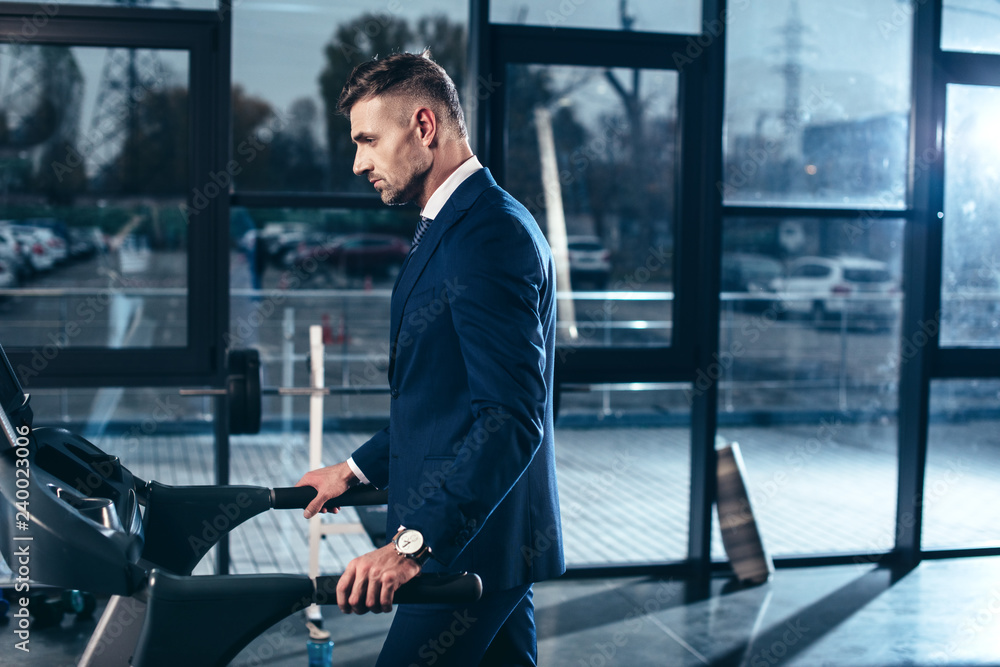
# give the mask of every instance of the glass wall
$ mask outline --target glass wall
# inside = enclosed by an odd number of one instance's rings
[[[567,565],[577,566],[679,561],[686,558],[690,485],[690,385],[680,383],[676,386],[609,385],[569,386],[562,393],[555,435],[557,467]],[[661,539],[648,539],[654,531]]]
[[[943,0],[941,46],[945,50],[962,51],[980,53],[1000,53],[1000,7],[991,0]],[[899,11],[907,11],[904,7]]]
[[[727,28],[726,101],[723,181],[719,184],[726,204],[803,206],[903,208],[907,198],[906,181],[911,68],[912,15],[896,0],[851,0],[835,4],[778,0],[766,3],[735,3]]]
[[[305,360],[309,349],[309,326],[323,326],[326,361],[326,385],[344,387],[386,386],[389,348],[389,302],[393,285],[409,247],[418,217],[414,208],[385,207],[371,210],[324,209],[266,209],[234,207],[231,212],[233,233],[230,253],[231,315],[228,348],[256,348],[260,353],[266,386],[306,386],[310,378]],[[389,413],[387,395],[349,395],[328,399],[326,414],[329,419],[344,420],[383,418]],[[300,399],[264,397],[265,422],[279,417],[283,423],[303,417],[308,403]]]
[[[995,158],[1000,146],[1000,132],[993,121],[1000,110],[1000,88],[951,84],[947,88],[945,171],[945,206],[941,301],[941,345],[949,345],[997,347],[1000,343],[1000,232],[996,224],[1000,211],[1000,171]]]
[[[37,6],[39,20],[43,20],[45,16],[54,16],[58,14],[57,5],[81,5],[104,6],[115,6],[127,8],[181,9],[210,10],[218,8],[218,0],[59,0],[58,3],[45,3],[31,2],[30,4]],[[29,4],[25,0],[12,0],[17,3],[23,2]],[[237,3],[241,0],[234,0],[233,4]]]
[[[927,550],[949,548],[1000,547],[996,527],[1000,521],[1000,489],[995,481],[1000,470],[1000,382],[993,380],[940,380],[932,383],[926,478],[923,496],[924,512],[922,548]]]
[[[0,295],[0,340],[8,347],[44,344],[117,348],[186,346],[187,342],[187,224],[185,208],[189,179],[188,53],[182,51],[46,46],[11,41],[0,46]]]
[[[697,33],[702,31],[701,2],[697,0],[634,0],[630,2],[587,2],[583,0],[545,0],[530,2],[522,0],[491,0],[490,5],[490,21],[494,23],[568,28],[613,29],[678,33]],[[720,20],[710,21],[706,19],[706,31],[721,34]]]
[[[860,217],[844,219],[727,218],[724,229],[720,348],[716,372],[703,373],[693,387],[702,391],[713,381],[719,382],[719,438],[740,443],[747,471],[748,484],[766,546],[776,555],[884,550],[891,549],[895,506],[898,375],[900,355],[901,273],[903,220],[873,220]]]
[[[904,220],[893,216],[908,205],[907,181],[911,84],[912,13],[893,0],[828,5],[784,0],[733,11],[727,34],[726,95],[723,181],[719,184],[725,205],[770,208],[767,215],[724,219],[721,294],[720,347],[715,372],[698,379],[704,385],[719,382],[719,441],[740,443],[759,529],[772,556],[889,551],[895,546],[899,359],[907,351],[900,341]],[[781,216],[777,209],[788,206],[818,210],[816,215]],[[858,209],[858,214],[835,217],[820,214],[826,208]],[[717,524],[712,556],[724,556]],[[927,164],[915,177],[926,179]]]
[[[372,193],[368,183],[351,172],[354,153],[347,120],[337,113],[336,102],[347,77],[355,66],[377,55],[401,51],[417,52],[429,46],[432,56],[453,78],[469,114],[466,94],[468,0],[432,0],[415,3],[374,0],[345,3],[278,3],[267,0],[244,0],[233,7],[233,154],[243,167],[235,179],[236,191],[322,191]]]
[[[543,65],[508,66],[506,189],[530,210],[548,237],[556,262],[559,291],[560,344],[575,346],[669,345],[672,337],[673,259],[679,138],[677,107],[678,73],[669,71],[612,69]]]

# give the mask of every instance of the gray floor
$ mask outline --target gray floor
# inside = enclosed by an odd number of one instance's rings
[[[713,581],[706,592],[676,581],[641,578],[546,582],[536,587],[536,613],[539,635],[539,665],[555,667],[702,667],[798,666],[802,667],[1000,666],[1000,558],[928,561],[897,579],[891,571],[870,566],[844,566],[779,570],[769,583],[753,588],[734,588],[721,578]],[[368,667],[374,663],[392,615],[342,616],[333,607],[325,607],[325,623],[335,641],[334,664],[338,667]],[[31,655],[9,650],[12,635],[6,633],[0,664],[60,667],[74,664],[95,622],[66,619],[62,626],[32,633]],[[272,628],[244,650],[231,664],[241,666],[305,667],[305,637],[301,621],[292,617]]]

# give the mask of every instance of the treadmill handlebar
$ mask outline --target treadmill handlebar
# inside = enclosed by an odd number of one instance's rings
[[[368,485],[352,487],[341,495],[330,499],[324,504],[324,508],[331,510],[338,507],[353,506],[371,506],[387,504],[388,493],[384,490],[380,490]],[[271,490],[272,509],[305,509],[308,505],[317,495],[317,490],[309,485],[308,486],[294,487],[275,488]]]
[[[479,600],[482,594],[482,582],[480,577],[473,573],[461,572],[459,573],[437,573],[419,574],[397,589],[392,600],[393,604],[427,604],[440,603],[451,604],[470,603]],[[339,580],[339,575],[318,576],[315,580],[316,593],[312,602],[322,605],[336,604],[336,587]]]

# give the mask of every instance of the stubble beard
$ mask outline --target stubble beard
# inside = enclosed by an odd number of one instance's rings
[[[380,193],[383,203],[390,205],[403,205],[415,202],[421,194],[430,171],[430,165],[424,167],[421,165],[415,167],[408,181],[398,187],[393,187],[387,183]]]

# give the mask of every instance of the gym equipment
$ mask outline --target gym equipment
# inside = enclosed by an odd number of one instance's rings
[[[344,394],[388,394],[391,387],[378,385],[343,387],[262,387],[262,373],[259,351],[255,349],[237,349],[229,351],[227,364],[228,370],[226,388],[180,389],[179,394],[185,396],[226,396],[229,404],[229,432],[234,435],[259,433],[261,426],[262,395],[301,396]]]
[[[739,582],[751,585],[762,584],[769,580],[774,571],[773,562],[765,549],[755,521],[749,496],[745,484],[745,468],[738,443],[734,442],[717,447],[717,509],[724,548]]]
[[[136,478],[121,462],[78,435],[59,428],[33,428],[29,404],[0,345],[0,549],[9,564],[18,563],[17,554],[29,550],[30,579],[33,583],[111,596],[80,663],[83,667],[193,665],[224,665],[261,632],[283,618],[314,604],[335,604],[337,576],[310,577],[290,574],[191,576],[194,566],[219,539],[248,519],[271,509],[303,509],[317,494],[311,487],[269,488],[250,486],[170,486]],[[393,603],[454,602],[474,601],[480,597],[483,585],[476,574],[421,575],[397,590]],[[327,503],[326,507],[385,504],[386,494],[368,487],[357,487]]]
[[[87,619],[92,617],[97,605],[95,596],[91,593],[75,590],[62,590],[56,598],[50,598],[47,593],[38,593],[30,595],[28,609],[34,620],[32,628],[41,628],[60,624],[65,614],[73,614],[79,619]]]

